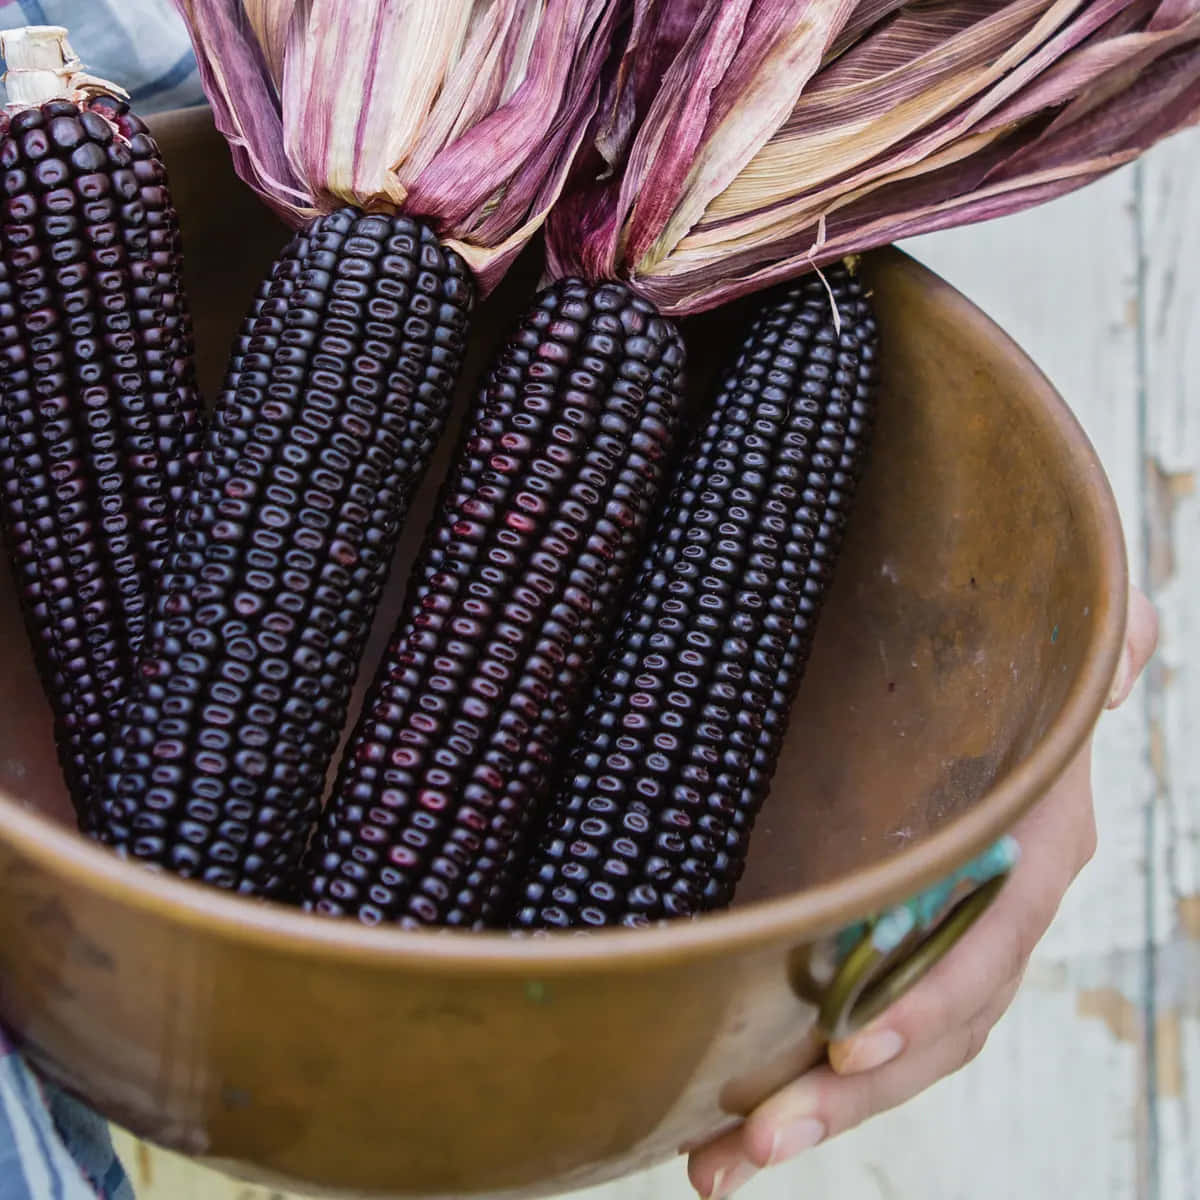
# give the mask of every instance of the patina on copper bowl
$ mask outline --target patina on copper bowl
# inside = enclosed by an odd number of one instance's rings
[[[6,573],[0,583],[0,1014],[39,1069],[136,1133],[251,1178],[348,1195],[538,1195],[609,1178],[673,1155],[682,1144],[723,1127],[820,1047],[814,1024],[821,997],[802,984],[812,953],[841,928],[940,880],[1002,835],[1062,771],[1100,715],[1118,656],[1125,616],[1126,565],[1114,499],[1088,440],[1052,387],[1013,343],[961,295],[908,258],[889,250],[865,262],[884,336],[884,384],[876,446],[770,800],[757,829],[748,873],[733,911],[661,930],[513,941],[504,935],[412,934],[320,919],[145,872],[73,833],[51,745],[50,725]],[[157,121],[182,217],[208,395],[219,379],[232,332],[284,232],[231,173],[226,148],[201,110]],[[472,376],[526,301],[535,281],[523,271],[480,310]],[[741,328],[732,310],[688,324],[697,385]],[[419,538],[450,439],[411,518],[403,563]],[[385,607],[395,610],[403,569]]]

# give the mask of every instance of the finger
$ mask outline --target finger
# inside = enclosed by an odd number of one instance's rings
[[[931,1083],[953,1069],[956,1056],[964,1065],[981,1047],[991,1029],[1009,1007],[1017,989],[1014,983],[993,999],[992,1005],[979,1015],[977,1025],[952,1042],[956,1049],[946,1051],[940,1063],[930,1057],[931,1051],[902,1073],[889,1066],[881,1084],[858,1087],[866,1076],[844,1079],[823,1066],[812,1070],[759,1106],[744,1124],[690,1153],[687,1170],[691,1184],[704,1200],[723,1200],[755,1175],[762,1167],[779,1163],[893,1105],[924,1089],[926,1076]],[[906,1095],[907,1086],[916,1089]],[[883,1105],[872,1111],[872,1104]]]
[[[748,1160],[743,1150],[743,1127],[739,1127],[691,1153],[688,1160],[688,1174],[691,1185],[704,1200],[723,1200],[757,1173],[759,1168]]]
[[[1053,919],[1068,886],[1095,848],[1095,824],[1090,801],[1090,745],[1073,762],[1040,804],[1017,827],[1015,833],[1022,855],[996,899],[962,940],[909,991],[866,1028],[830,1046],[829,1057],[832,1068],[843,1075],[867,1071],[941,1039],[948,1030],[966,1026],[993,1003],[995,997],[1022,977],[1027,961]]]
[[[759,1167],[778,1163],[820,1142],[848,1131],[871,1117],[910,1100],[943,1078],[962,1069],[978,1055],[999,1018],[1009,1006],[1016,991],[1016,982],[1006,985],[969,1022],[942,1033],[942,1037],[874,1071],[848,1077],[839,1075],[828,1066],[819,1066],[776,1094],[752,1113],[742,1128],[742,1152],[746,1161]]]
[[[1125,640],[1120,661],[1114,676],[1107,707],[1116,708],[1124,702],[1156,649],[1159,631],[1159,624],[1155,609],[1144,593],[1136,587],[1131,587],[1129,597]]]

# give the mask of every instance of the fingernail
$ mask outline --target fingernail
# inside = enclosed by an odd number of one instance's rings
[[[1123,702],[1131,682],[1130,677],[1132,670],[1132,651],[1127,644],[1123,649],[1117,669],[1115,673],[1106,705],[1110,709],[1117,707]]]
[[[896,1058],[905,1047],[905,1038],[895,1030],[885,1029],[854,1036],[844,1046],[836,1068],[840,1074],[849,1074],[863,1072],[879,1067]]]
[[[743,1160],[731,1168],[722,1168],[717,1171],[714,1177],[713,1186],[706,1200],[724,1200],[751,1179],[757,1172],[757,1168],[747,1161]]]
[[[790,1158],[797,1154],[814,1146],[823,1140],[826,1134],[826,1126],[820,1119],[805,1117],[784,1126],[773,1135],[769,1160],[772,1165]]]

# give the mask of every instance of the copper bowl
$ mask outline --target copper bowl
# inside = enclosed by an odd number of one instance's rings
[[[516,941],[504,935],[414,934],[321,919],[144,872],[71,830],[44,707],[7,575],[0,586],[5,671],[0,682],[0,1016],[40,1070],[131,1131],[244,1177],[344,1196],[538,1195],[605,1180],[675,1155],[681,1145],[724,1127],[821,1047],[815,1020],[821,999],[801,984],[814,953],[842,928],[941,880],[1010,828],[1062,771],[1098,719],[1116,666],[1125,621],[1126,561],[1114,499],[1088,439],[1048,382],[1005,334],[953,289],[907,257],[889,250],[866,260],[885,341],[883,398],[875,452],[740,897],[732,911],[668,929]],[[157,120],[182,217],[208,395],[215,389],[234,327],[284,232],[238,181],[203,109]],[[522,268],[479,312],[473,376],[535,283]],[[739,328],[731,309],[687,324],[697,388]],[[440,469],[412,513],[402,562],[412,556]]]

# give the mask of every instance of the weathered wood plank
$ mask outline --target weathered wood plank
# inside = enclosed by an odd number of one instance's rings
[[[1140,212],[1144,263],[1142,297],[1146,427],[1147,520],[1153,593],[1162,618],[1162,650],[1152,677],[1149,707],[1159,797],[1150,828],[1155,884],[1152,916],[1154,999],[1154,1071],[1152,1080],[1161,1200],[1196,1200],[1200,1195],[1200,880],[1200,753],[1196,752],[1195,733],[1200,712],[1200,556],[1200,497],[1195,486],[1200,466],[1200,231],[1195,218],[1197,189],[1200,185],[1200,135],[1200,131],[1166,144],[1143,165]]]

